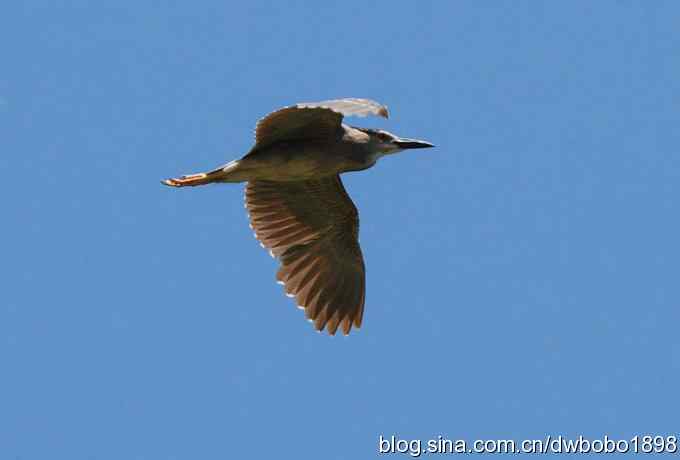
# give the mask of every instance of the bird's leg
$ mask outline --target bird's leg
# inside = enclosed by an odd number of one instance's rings
[[[173,178],[167,179],[162,181],[163,184],[174,187],[195,186],[207,184],[213,182],[218,178],[214,177],[211,177],[211,175],[206,173],[200,173],[196,174],[185,175],[178,178]]]
[[[166,185],[175,187],[194,186],[202,185],[217,182],[241,182],[258,179],[254,169],[260,165],[249,160],[235,160],[221,167],[206,173],[201,173],[182,176],[178,178],[174,178],[163,180],[162,183]]]

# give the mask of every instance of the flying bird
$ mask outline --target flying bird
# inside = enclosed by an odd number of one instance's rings
[[[333,336],[339,327],[346,336],[353,326],[359,328],[362,322],[365,299],[365,266],[358,240],[359,226],[358,212],[340,180],[340,173],[367,169],[375,165],[379,158],[405,150],[434,147],[430,143],[420,140],[401,138],[383,130],[356,127],[343,124],[343,117],[373,115],[388,118],[387,107],[371,100],[351,98],[310,103],[301,103],[280,109],[262,118],[256,125],[255,144],[246,155],[212,171],[163,180],[163,184],[174,187],[195,186],[216,183],[247,182],[245,189],[245,203],[256,238],[282,263],[275,278],[285,286],[286,294],[294,298],[318,331],[325,329]]]

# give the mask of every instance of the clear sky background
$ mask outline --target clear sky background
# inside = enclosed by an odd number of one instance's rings
[[[218,459],[245,458],[351,459],[376,457],[378,436],[523,439],[553,435],[626,438],[638,434],[680,434],[680,217],[680,3],[672,1],[477,2],[280,2],[45,2],[24,1],[5,4],[0,21],[0,148],[2,237],[0,323],[0,458],[25,460]],[[348,122],[432,141],[437,147],[383,159],[374,169],[344,176],[346,187],[359,208],[368,286],[364,326],[347,337],[318,335],[273,280],[277,265],[255,241],[246,221],[241,184],[177,190],[161,186],[160,178],[210,169],[246,153],[252,144],[254,123],[264,114],[288,104],[342,97],[370,97],[390,106],[391,119],[352,119]]]

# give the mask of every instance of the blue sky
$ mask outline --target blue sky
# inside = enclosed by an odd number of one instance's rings
[[[107,2],[26,2],[4,6],[0,27],[0,147],[2,235],[0,326],[0,452],[3,459],[63,459],[374,458],[380,434],[407,438],[524,439],[553,435],[626,438],[638,434],[680,434],[680,290],[679,197],[680,6],[677,2],[585,1],[561,2],[338,2],[331,4],[243,2]],[[349,122],[432,141],[438,147],[387,158],[371,170],[344,176],[346,187],[359,208],[368,287],[364,326],[346,338],[316,334],[274,280],[276,264],[253,238],[244,213],[241,184],[173,191],[160,185],[160,178],[210,169],[247,152],[257,118],[290,103],[347,97],[370,97],[390,106],[391,120],[361,119]]]

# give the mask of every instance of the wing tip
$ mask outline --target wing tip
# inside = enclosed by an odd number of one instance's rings
[[[321,108],[328,109],[347,116],[365,117],[369,115],[376,115],[389,120],[389,111],[386,105],[384,105],[374,100],[365,98],[342,98],[340,99],[327,100],[318,102],[303,102],[295,104],[293,107],[300,109],[311,108]],[[364,106],[364,110],[360,111],[350,111],[350,113],[345,113],[342,109],[333,106],[339,103],[359,104]]]

